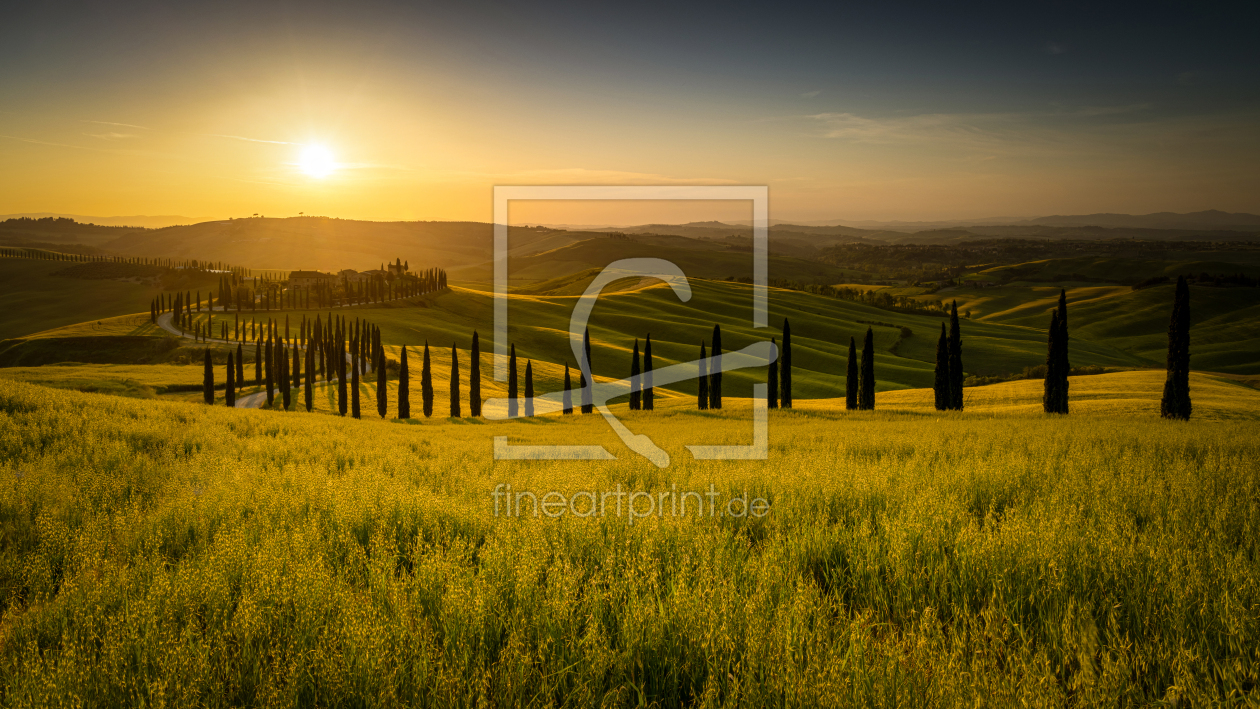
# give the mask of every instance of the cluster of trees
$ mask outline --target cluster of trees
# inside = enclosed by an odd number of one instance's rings
[[[1260,278],[1253,278],[1244,273],[1226,274],[1210,274],[1206,272],[1181,277],[1189,283],[1202,286],[1217,287],[1260,287]],[[1131,286],[1132,291],[1171,282],[1171,278],[1167,276],[1155,276],[1142,281]]]
[[[231,265],[221,262],[210,262],[191,259],[187,260],[122,256],[112,256],[61,252],[44,249],[15,247],[2,247],[0,251],[0,257],[19,258],[86,263],[108,263],[142,265],[170,269],[210,272],[226,272],[243,276],[249,273],[248,269]]]

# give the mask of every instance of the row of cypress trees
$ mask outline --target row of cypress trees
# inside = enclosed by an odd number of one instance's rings
[[[387,367],[378,327],[358,319],[352,325],[340,318],[334,326],[331,313],[326,327],[320,319],[300,325],[306,360],[305,398],[307,411],[312,409],[311,390],[316,367],[326,371],[335,366],[338,382],[338,408],[343,416],[349,408],[355,418],[361,417],[358,389],[359,373],[366,373],[369,359],[377,376],[377,411],[382,418],[387,415]],[[1167,378],[1161,403],[1162,417],[1187,420],[1192,410],[1189,392],[1189,290],[1185,277],[1178,277],[1168,339]],[[1068,413],[1069,365],[1066,291],[1061,289],[1057,308],[1051,312],[1042,408],[1048,413]],[[963,410],[963,374],[960,327],[956,302],[952,303],[948,330],[943,322],[937,346],[934,388],[935,407],[939,410]],[[274,401],[273,372],[275,368],[284,408],[290,407],[290,386],[300,386],[302,366],[298,347],[292,346],[292,367],[286,358],[288,323],[285,338],[278,337],[278,322],[267,323],[268,336],[256,341],[255,382],[265,381],[269,406]],[[850,340],[846,376],[845,409],[874,410],[875,393],[873,328],[868,327],[859,359],[855,337]],[[699,409],[722,409],[721,330],[715,323],[709,351],[704,340],[700,344],[700,371],[697,404]],[[769,365],[767,395],[769,408],[791,408],[791,323],[783,321],[781,355]],[[632,352],[630,410],[654,410],[652,342],[648,333],[640,362],[639,340],[635,340]],[[473,331],[469,402],[472,416],[481,416],[479,336]],[[587,385],[585,372],[592,370],[589,328],[583,334],[584,367],[579,365],[582,414],[593,413],[592,391]],[[236,389],[244,385],[242,349],[239,343],[235,356],[228,354],[227,405],[234,406]],[[511,345],[508,388],[509,418],[520,415],[517,352]],[[407,348],[402,348],[398,398],[398,418],[410,418]],[[432,416],[433,393],[429,344],[425,342],[422,372],[423,415]],[[450,412],[453,417],[461,416],[458,352],[453,342],[451,353]],[[532,360],[526,362],[524,390],[524,416],[533,416],[534,390]],[[205,402],[214,402],[214,376],[209,349],[205,353]],[[571,371],[566,361],[562,413],[573,414]],[[351,371],[350,400],[347,404],[346,370],[348,359]],[[187,306],[180,295],[169,305],[177,311]],[[711,357],[714,365],[712,371],[705,371]]]

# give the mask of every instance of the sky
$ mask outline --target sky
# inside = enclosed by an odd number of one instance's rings
[[[108,2],[13,3],[0,27],[0,213],[49,212],[94,215],[172,214],[210,218],[312,214],[353,219],[491,220],[493,185],[552,184],[768,184],[772,218],[788,220],[929,220],[1095,213],[1220,210],[1260,212],[1260,43],[1252,37],[1260,11],[1238,4],[1213,8],[1200,3],[970,5],[881,3],[561,4],[321,2],[144,3]],[[747,206],[699,205],[694,209],[604,204],[595,215],[571,204],[530,204],[513,210],[513,221],[564,223],[690,221],[744,214]]]

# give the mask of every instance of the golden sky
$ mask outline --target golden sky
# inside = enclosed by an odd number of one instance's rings
[[[322,215],[366,219],[489,220],[493,184],[762,184],[770,186],[772,219],[945,219],[1103,212],[1260,211],[1260,144],[1254,70],[1229,69],[1239,57],[1213,55],[1195,35],[1179,53],[1153,43],[1185,19],[1173,17],[1148,32],[1151,44],[1133,45],[1071,23],[1018,34],[1019,15],[954,29],[871,14],[821,34],[810,20],[677,16],[673,28],[614,13],[591,17],[474,5],[439,12],[386,4],[302,9],[223,4],[213,11],[126,3],[84,6],[75,14],[23,7],[0,33],[0,213],[49,212],[102,216],[173,214],[195,217]],[[598,212],[609,224],[723,218],[721,209],[651,211],[628,205]],[[589,214],[568,205],[536,205],[520,210],[521,220],[588,224]],[[327,175],[304,170],[302,155],[313,146],[326,151]],[[992,22],[1009,32],[995,41]]]

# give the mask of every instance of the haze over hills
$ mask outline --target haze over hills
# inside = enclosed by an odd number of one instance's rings
[[[21,213],[0,215],[0,221],[21,218],[39,219],[51,217],[56,218],[68,218],[83,224],[92,224],[102,226],[117,226],[151,228],[161,228],[170,226],[194,224],[213,220],[213,217],[187,217],[175,215],[143,215],[104,217],[57,213]]]
[[[1231,213],[1218,210],[1208,210],[1183,214],[1168,212],[1139,215],[1112,213],[1099,213],[1087,215],[1058,215],[1035,217],[1010,216],[944,220],[911,221],[895,220],[798,220],[770,219],[771,227],[789,227],[795,230],[812,231],[847,228],[856,231],[874,232],[887,231],[912,232],[978,226],[1037,226],[1082,227],[1088,226],[1118,228],[1194,230],[1232,230],[1253,231],[1260,230],[1260,215],[1245,213]],[[555,228],[579,228],[587,230],[610,230],[641,231],[663,226],[658,224],[636,225],[583,225],[543,224]],[[747,221],[704,221],[671,226],[675,228],[712,228],[749,227],[751,223]]]

